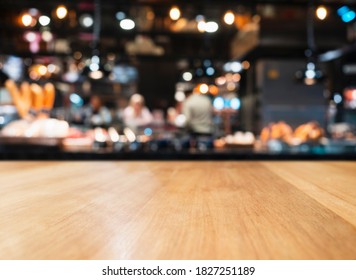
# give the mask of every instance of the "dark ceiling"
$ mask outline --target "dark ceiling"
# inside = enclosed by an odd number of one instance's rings
[[[208,18],[220,21],[225,11],[229,9],[242,15],[248,15],[261,14],[260,30],[261,42],[273,52],[274,47],[289,49],[293,54],[297,48],[300,54],[306,47],[306,16],[308,4],[314,2],[306,0],[223,0],[196,0],[192,1],[174,0],[84,0],[80,1],[58,0],[47,1],[37,0],[0,0],[0,53],[16,53],[23,56],[30,55],[27,44],[23,38],[25,32],[30,30],[41,32],[41,27],[37,25],[31,28],[25,28],[19,24],[19,15],[30,8],[36,8],[43,14],[51,15],[58,4],[65,4],[71,12],[68,20],[59,22],[53,21],[48,29],[52,32],[56,39],[64,39],[68,41],[70,52],[81,51],[89,54],[92,50],[93,28],[83,28],[78,23],[78,19],[83,13],[94,14],[95,4],[100,3],[101,24],[99,41],[96,47],[103,53],[113,52],[123,54],[127,43],[134,40],[139,35],[143,35],[151,39],[158,46],[162,47],[165,51],[165,58],[194,57],[214,57],[227,60],[231,58],[231,42],[241,30],[235,27],[228,27],[221,24],[219,31],[214,34],[204,34],[183,30],[175,33],[167,23],[167,14],[170,7],[175,4],[181,8],[183,16],[192,21],[199,14],[203,14]],[[329,19],[322,22],[315,22],[315,35],[320,51],[324,51],[347,44],[346,25],[336,16],[336,8],[346,4],[352,7],[356,6],[356,0],[330,0],[318,1],[314,0],[315,5],[323,4],[331,9]],[[131,31],[124,31],[119,28],[115,15],[119,11],[123,11],[134,19],[142,16],[142,9],[151,9],[155,15],[154,23],[148,28],[137,28]],[[67,55],[67,52],[44,48],[42,43],[39,54]],[[273,7],[274,11],[273,17],[263,15],[266,6]]]

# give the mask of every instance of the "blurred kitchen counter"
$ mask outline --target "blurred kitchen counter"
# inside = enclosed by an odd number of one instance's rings
[[[249,149],[212,149],[201,151],[194,149],[187,149],[179,151],[164,150],[152,151],[145,151],[141,150],[131,151],[113,151],[109,149],[105,149],[93,150],[94,149],[63,150],[57,147],[25,146],[0,147],[0,161],[9,160],[100,160],[351,160],[356,161],[356,149],[353,148],[346,151],[326,152],[322,150],[318,150],[302,152],[286,151],[279,152],[261,151],[256,151]]]
[[[356,166],[355,162],[335,161],[167,161],[138,161],[134,162],[104,161],[1,161],[0,166],[0,259],[356,259]]]

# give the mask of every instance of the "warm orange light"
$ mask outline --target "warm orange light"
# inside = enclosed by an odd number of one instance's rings
[[[74,52],[73,56],[76,60],[80,60],[82,57],[82,53],[78,51]]]
[[[31,15],[30,15],[26,13],[27,14],[23,14],[21,18],[21,21],[24,26],[27,27],[32,25],[34,20]]]
[[[236,88],[236,84],[233,82],[228,82],[227,85],[227,89],[230,91],[234,91]]]
[[[246,69],[244,70],[249,69],[250,65],[251,64],[247,61],[244,61],[240,64],[242,64],[243,69]]]
[[[323,6],[319,6],[316,11],[316,17],[317,15],[318,19],[323,20],[327,17],[328,12],[326,8]]]
[[[199,89],[200,93],[204,94],[208,93],[209,89],[209,86],[206,84],[200,84]]]
[[[32,70],[29,72],[29,77],[33,80],[39,80],[40,78],[40,77],[36,71]]]
[[[224,85],[226,82],[226,78],[223,76],[216,78],[215,83],[220,86]]]
[[[209,88],[209,92],[213,95],[217,95],[219,92],[219,90],[217,86],[213,85],[212,84]]]
[[[24,14],[21,19],[22,22],[24,26],[30,26],[32,21],[32,17],[28,14]]]
[[[154,12],[152,11],[148,11],[146,15],[146,19],[152,21],[150,20],[154,20],[155,16]]]
[[[37,70],[40,75],[43,76],[47,74],[47,67],[43,65],[39,65]]]
[[[241,77],[241,75],[237,73],[235,74],[233,74],[232,78],[233,82],[237,82],[236,83],[240,81]]]
[[[59,19],[64,19],[67,15],[68,11],[66,7],[63,5],[59,5],[61,6],[58,6],[56,10],[56,14]]]

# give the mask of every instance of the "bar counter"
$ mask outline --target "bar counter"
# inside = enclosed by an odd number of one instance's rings
[[[245,161],[240,162],[224,161],[123,161],[86,161],[82,162],[54,161],[1,161],[0,166],[0,259],[356,259],[356,166],[354,162],[336,161]]]

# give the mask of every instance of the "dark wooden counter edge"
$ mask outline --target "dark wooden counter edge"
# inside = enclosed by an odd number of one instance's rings
[[[165,152],[117,152],[113,153],[103,152],[68,152],[52,150],[40,151],[32,150],[34,151],[22,151],[0,152],[0,161],[9,160],[148,160],[152,161],[157,160],[345,160],[356,161],[356,153],[346,154],[333,154],[285,153],[264,153],[242,152],[225,152],[209,151],[203,152],[189,151],[173,152],[169,151]]]

